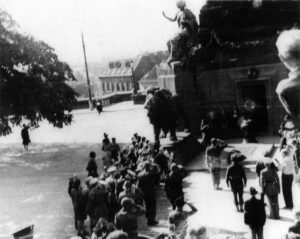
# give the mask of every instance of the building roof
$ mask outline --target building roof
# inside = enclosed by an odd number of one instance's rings
[[[157,80],[158,76],[158,65],[155,65],[150,71],[143,76],[139,82],[141,83],[150,81]]]
[[[108,68],[103,71],[102,72],[99,77],[107,77],[105,78],[112,77],[117,77],[132,76],[132,70],[133,68],[133,76],[136,82],[137,81],[138,81],[156,65],[159,64],[168,57],[168,53],[164,51],[158,51],[160,52],[149,53],[145,53],[136,57],[132,60],[132,69],[131,67],[126,67],[125,64],[126,61],[131,61],[130,59],[121,60],[121,67],[117,68],[110,69]]]
[[[100,75],[100,77],[117,77],[128,76],[132,76],[132,71],[130,67],[127,67],[122,65],[120,68],[107,69],[103,71]]]

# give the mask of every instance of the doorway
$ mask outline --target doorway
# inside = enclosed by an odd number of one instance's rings
[[[238,105],[241,111],[245,113],[245,115],[253,120],[253,129],[257,132],[267,132],[269,128],[268,113],[267,105],[266,88],[266,82],[260,82],[254,81],[256,82],[239,82],[236,84],[237,94],[237,99]]]

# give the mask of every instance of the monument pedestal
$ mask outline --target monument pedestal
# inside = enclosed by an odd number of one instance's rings
[[[192,134],[184,132],[176,132],[177,137],[177,141],[172,141],[168,138],[164,138],[160,140],[161,146],[165,149],[174,153],[174,155],[176,163],[183,165],[183,166],[186,165],[198,155],[201,150],[201,145],[198,141]]]

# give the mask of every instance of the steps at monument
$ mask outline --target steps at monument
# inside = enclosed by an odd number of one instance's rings
[[[202,150],[202,146],[201,145],[195,137],[189,133],[183,132],[176,132],[177,137],[177,141],[172,141],[168,138],[164,138],[160,140],[161,146],[166,150],[174,152],[175,159],[177,163],[184,165],[184,166],[191,162],[201,151]]]
[[[272,144],[258,144],[239,143],[235,144],[230,144],[228,148],[224,149],[222,153],[221,154],[222,161],[221,166],[221,168],[226,169],[228,166],[227,162],[227,158],[230,152],[234,149],[238,150],[247,157],[246,158],[242,163],[245,169],[252,170],[250,171],[255,171],[255,169],[257,161],[262,159],[265,152],[271,150],[273,146]],[[205,159],[205,152],[202,150],[197,156],[186,165],[186,169],[189,171],[206,171],[208,170]],[[278,147],[274,147],[273,149],[272,155],[273,157],[276,153]]]

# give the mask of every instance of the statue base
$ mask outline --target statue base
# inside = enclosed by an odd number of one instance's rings
[[[175,161],[177,163],[182,165],[186,165],[197,156],[202,149],[201,145],[198,141],[191,133],[181,132],[176,132],[177,137],[177,141],[172,141],[168,138],[160,139],[161,146],[165,149],[169,151],[174,153]]]

